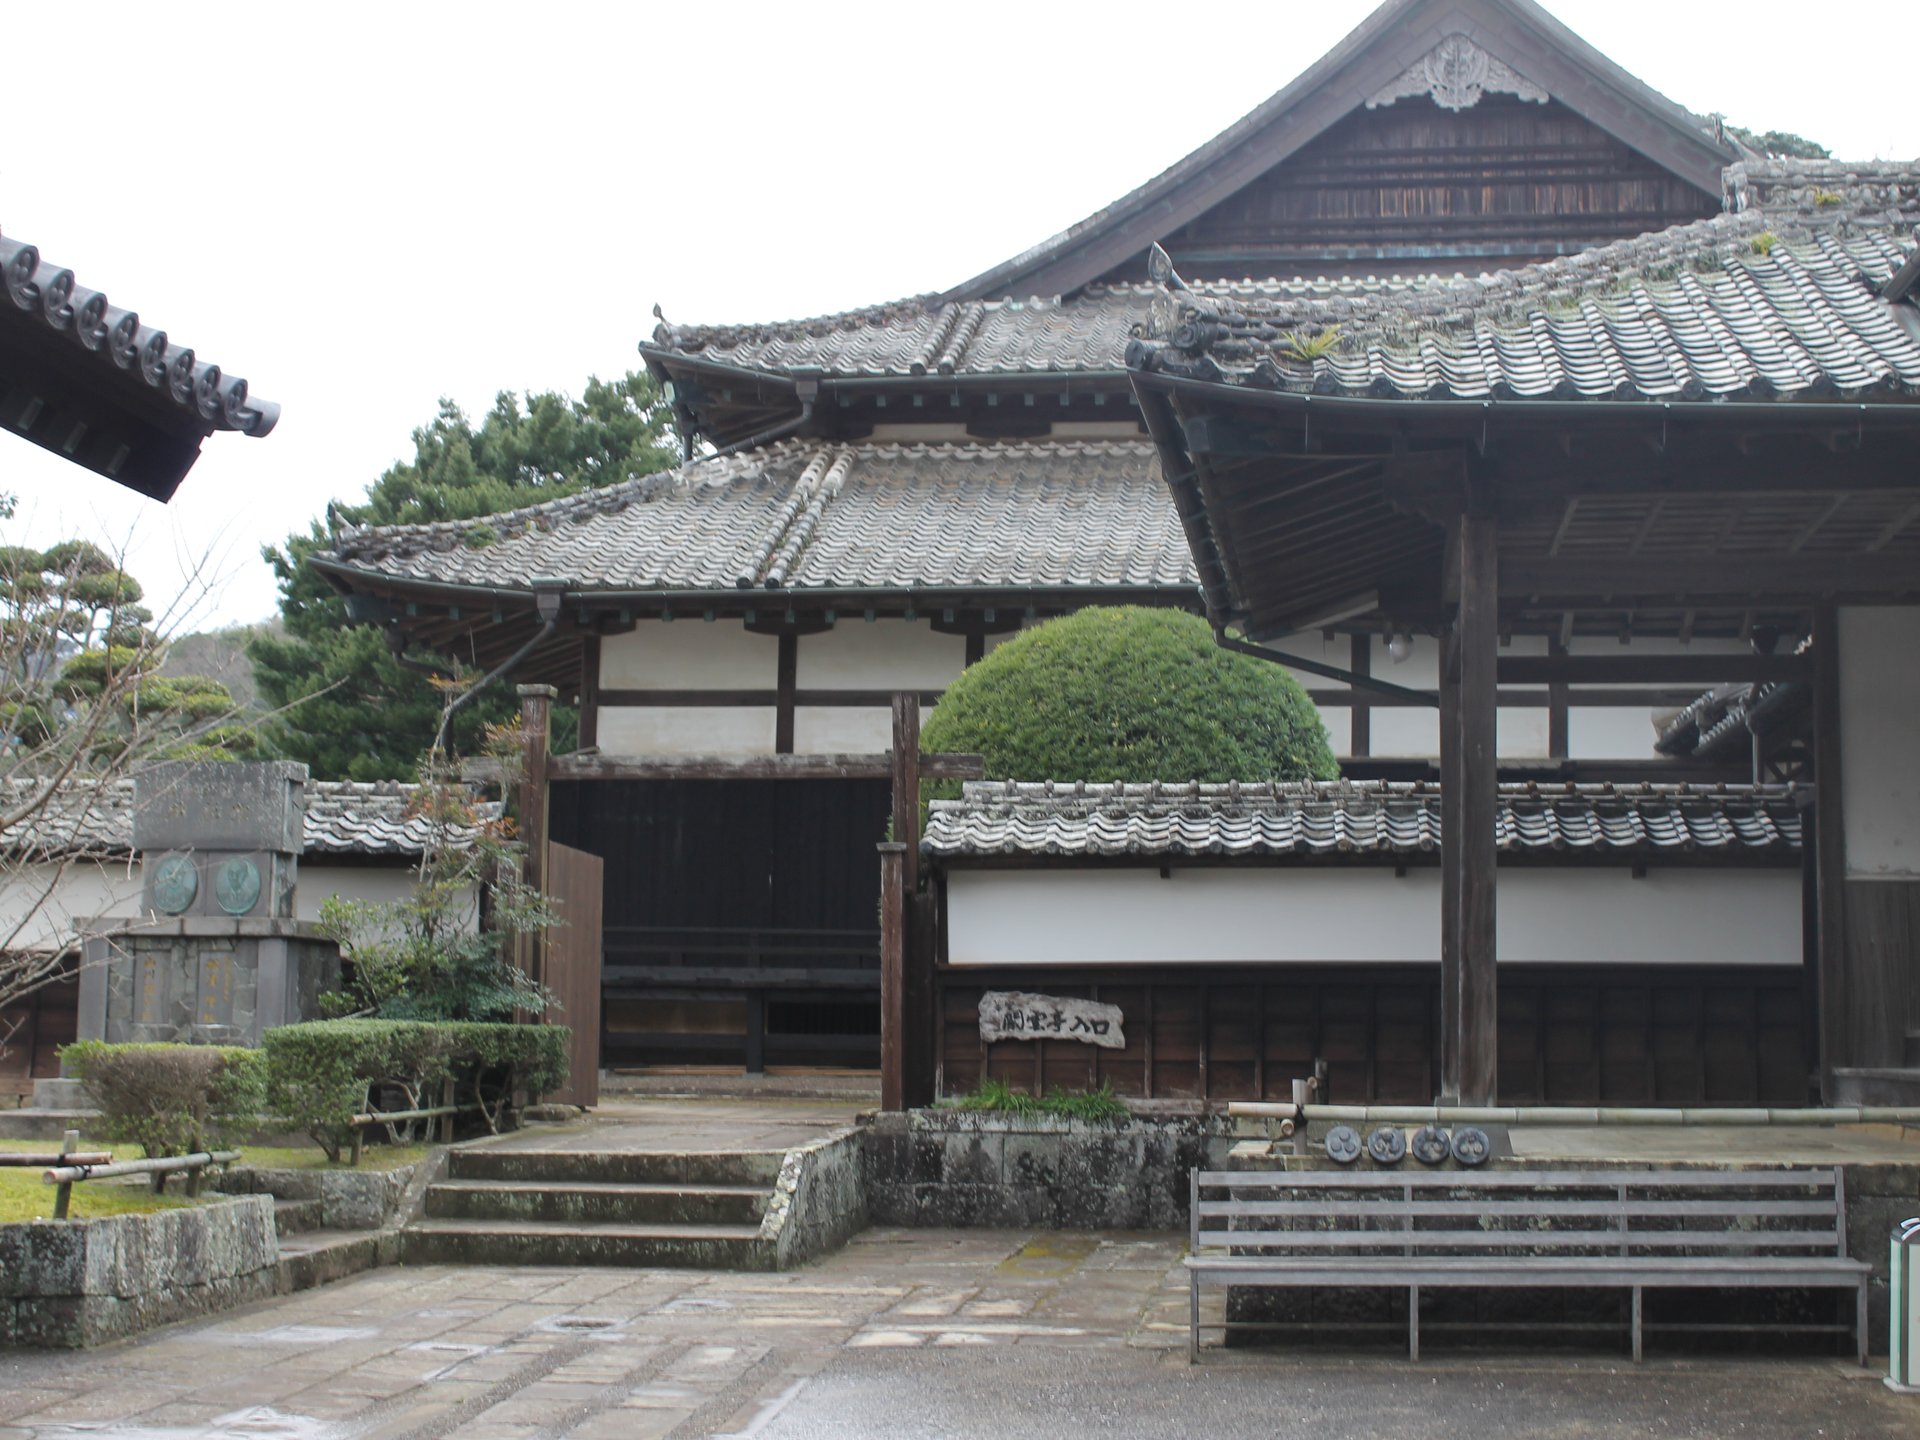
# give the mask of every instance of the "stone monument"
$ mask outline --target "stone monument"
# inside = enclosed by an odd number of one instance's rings
[[[305,829],[305,765],[287,762],[175,762],[151,768],[135,779],[133,846],[143,860],[143,916],[86,937],[80,974],[78,1035],[115,1042],[179,1042],[257,1045],[266,1028],[318,1017],[318,997],[340,985],[339,949],[312,925],[295,919],[294,900]]]

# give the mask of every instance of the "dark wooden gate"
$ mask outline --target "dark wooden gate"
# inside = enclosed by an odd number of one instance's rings
[[[552,1096],[555,1101],[585,1106],[597,1105],[600,1059],[601,959],[603,862],[600,856],[552,842],[548,855],[548,888],[562,923],[548,932],[545,981],[559,999],[558,1022],[572,1027],[571,1076],[566,1087]]]

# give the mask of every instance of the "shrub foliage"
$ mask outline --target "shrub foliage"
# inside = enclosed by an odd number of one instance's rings
[[[927,750],[983,754],[989,778],[1037,781],[1278,780],[1336,778],[1337,766],[1317,709],[1302,687],[1280,666],[1220,648],[1205,621],[1186,613],[1133,607],[1094,607],[1038,626],[1007,641],[962,674],[946,691],[923,731]],[[929,794],[958,794],[957,783],[947,782]]]
[[[232,1131],[249,1127],[257,1120],[264,1091],[264,1070],[259,1052],[244,1048],[181,1044],[110,1044],[98,1041],[82,1041],[65,1047],[60,1054],[66,1071],[82,1081],[88,1095],[102,1112],[102,1137],[114,1142],[139,1144],[148,1158],[206,1152]]]
[[[264,1035],[268,1110],[276,1119],[309,1135],[335,1162],[353,1137],[352,1117],[364,1112],[370,1098],[390,1094],[398,1101],[379,1108],[416,1109],[436,1104],[444,1082],[453,1081],[457,1103],[478,1103],[490,1128],[497,1130],[517,1092],[535,1098],[560,1085],[567,1077],[571,1031],[565,1027],[493,1023],[372,1020],[330,1020],[283,1026]]]

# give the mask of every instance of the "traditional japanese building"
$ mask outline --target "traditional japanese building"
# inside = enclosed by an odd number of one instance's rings
[[[668,390],[691,458],[677,471],[475,523],[343,531],[316,564],[399,649],[439,649],[488,666],[526,649],[513,678],[550,683],[582,705],[581,753],[552,763],[551,837],[606,858],[604,1061],[873,1064],[878,1048],[874,841],[888,823],[893,694],[926,702],[1007,633],[1094,602],[1184,606],[1278,651],[1315,693],[1349,777],[1437,780],[1455,600],[1444,587],[1451,478],[1381,459],[1432,448],[1419,417],[1444,414],[1445,447],[1502,446],[1521,397],[1542,423],[1533,443],[1600,475],[1629,451],[1666,478],[1709,456],[1706,476],[1767,463],[1775,496],[1793,492],[1767,429],[1692,427],[1682,416],[1818,394],[1822,454],[1896,469],[1899,444],[1883,426],[1920,383],[1904,292],[1920,195],[1909,169],[1763,162],[1595,52],[1530,0],[1391,0],[1295,82],[1185,160],[1066,232],[953,289],[846,314],[757,325],[660,325],[641,353]],[[1557,783],[1780,781],[1807,759],[1804,723],[1766,746],[1656,751],[1669,719],[1712,686],[1808,679],[1813,662],[1791,656],[1823,591],[1765,578],[1829,554],[1850,573],[1910,570],[1901,506],[1832,489],[1735,513],[1703,505],[1682,485],[1620,503],[1602,477],[1575,496],[1567,478],[1524,521],[1528,557],[1509,562],[1490,627],[1502,670],[1488,700],[1487,775]],[[1245,452],[1251,461],[1286,452],[1284,480],[1254,466],[1229,515],[1197,468]],[[1667,964],[1697,1015],[1713,1003],[1679,952]],[[918,947],[930,967],[941,943],[937,872]],[[1435,1055],[1454,1010],[1436,1004],[1421,1043]],[[1202,1071],[1175,1088],[1211,1096],[1240,1092]],[[1204,411],[1171,394],[1190,385],[1224,397]],[[1357,442],[1340,421],[1362,401],[1373,407]],[[909,1044],[931,1051],[929,996]],[[1701,584],[1670,583],[1679,553]],[[1380,1098],[1431,1098],[1412,1080]],[[1330,983],[1359,962],[1327,958]]]

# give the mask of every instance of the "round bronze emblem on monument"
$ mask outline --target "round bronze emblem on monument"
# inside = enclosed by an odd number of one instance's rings
[[[221,909],[229,915],[242,915],[253,909],[259,898],[261,886],[261,878],[257,865],[249,859],[237,857],[227,861],[216,870],[214,877],[214,896]]]
[[[199,882],[197,867],[188,856],[176,854],[167,856],[160,860],[154,869],[152,891],[154,904],[160,912],[170,915],[181,915],[191,906],[197,894]]]

